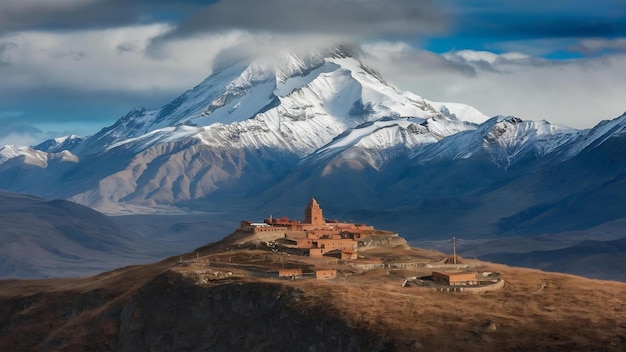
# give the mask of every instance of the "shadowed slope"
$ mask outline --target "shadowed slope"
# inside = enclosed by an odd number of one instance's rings
[[[281,255],[270,250],[235,248],[225,252],[223,247],[240,237],[232,236],[219,244],[206,246],[194,253],[184,254],[182,263],[176,257],[151,265],[124,268],[89,278],[28,281],[0,280],[0,350],[112,350],[129,351],[144,350],[179,351],[196,350],[229,351],[235,350],[256,351],[294,350],[353,351],[457,350],[470,351],[504,350],[511,351],[545,350],[556,351],[622,351],[626,344],[626,323],[622,298],[626,291],[626,284],[585,279],[578,277],[466,260],[482,270],[499,272],[506,281],[504,289],[482,294],[449,294],[415,286],[401,287],[404,277],[425,275],[423,269],[414,269],[355,271],[346,265],[336,280],[278,280],[260,276],[247,268],[268,265],[270,270],[280,267],[280,262],[257,260]],[[312,265],[309,257],[290,256],[288,265]],[[436,257],[438,252],[404,249],[403,252]],[[386,257],[394,253],[378,248],[375,253]],[[328,265],[323,258],[317,265]]]
[[[106,216],[91,209],[74,203],[62,200],[47,200],[31,196],[14,194],[0,191],[0,259],[0,277],[55,277],[93,274],[122,265],[152,261],[155,255],[164,255],[168,252],[159,249],[153,242],[139,239],[120,228]]]

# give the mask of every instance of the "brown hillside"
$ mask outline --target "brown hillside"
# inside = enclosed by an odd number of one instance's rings
[[[248,243],[238,234],[217,244],[151,265],[130,267],[87,278],[27,281],[9,280],[0,281],[0,351],[48,350],[63,351],[89,350],[154,351],[356,351],[431,350],[452,351],[624,351],[626,347],[626,283],[596,281],[574,276],[465,260],[477,270],[499,272],[506,282],[503,289],[482,293],[444,293],[415,285],[401,286],[405,278],[430,275],[432,269],[418,268],[362,270],[334,258],[309,258],[283,253],[265,243]],[[359,251],[358,263],[406,261],[437,263],[446,256],[441,253],[395,246]],[[304,279],[279,280],[276,273],[283,268],[302,268]],[[312,272],[319,269],[337,269],[337,278],[327,281],[315,279]]]

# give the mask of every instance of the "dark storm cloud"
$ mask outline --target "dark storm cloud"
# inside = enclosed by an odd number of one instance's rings
[[[223,0],[201,10],[164,37],[175,38],[192,36],[200,33],[235,29],[248,30],[252,32],[269,32],[281,34],[326,34],[343,36],[358,37],[392,34],[416,34],[437,32],[445,28],[446,16],[434,1],[424,0],[346,0],[324,1],[296,0]]]
[[[89,28],[124,24],[135,20],[136,12],[123,0],[77,0],[73,1],[68,0],[58,3],[54,1],[28,0],[5,0],[0,8],[0,32],[40,29],[66,29]]]
[[[104,28],[162,20],[175,22],[201,7],[216,1],[214,0],[181,0],[177,1],[165,0],[60,0],[56,1],[48,0],[2,0],[0,7],[0,33],[27,30],[71,30],[89,28]]]

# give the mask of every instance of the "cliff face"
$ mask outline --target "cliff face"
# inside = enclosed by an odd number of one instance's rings
[[[172,271],[167,271],[157,276],[134,292],[123,293],[100,289],[86,292],[71,291],[23,296],[0,300],[0,350],[40,350],[69,351],[73,350],[166,351],[337,351],[385,350],[389,346],[382,337],[350,327],[346,320],[316,311],[316,307],[302,304],[303,290],[276,283],[234,282],[213,286],[199,286],[192,280]]]
[[[382,338],[351,328],[345,320],[315,312],[312,307],[306,307],[302,304],[303,292],[299,289],[271,283],[229,283],[208,288],[196,286],[191,280],[169,273],[160,276],[139,290],[134,298],[125,304],[120,314],[119,347],[121,351],[174,351],[189,350],[212,351],[342,351],[381,350],[385,347]]]

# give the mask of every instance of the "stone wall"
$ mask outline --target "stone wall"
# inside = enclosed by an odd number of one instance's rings
[[[280,269],[278,273],[278,276],[281,277],[287,277],[298,276],[302,276],[302,269],[300,268],[297,268],[293,269]]]
[[[473,287],[469,286],[460,286],[438,287],[432,289],[439,292],[449,292],[472,293],[481,293],[495,291],[500,289],[504,287],[505,283],[504,279],[500,279],[495,283],[490,285],[482,286],[477,286]]]

